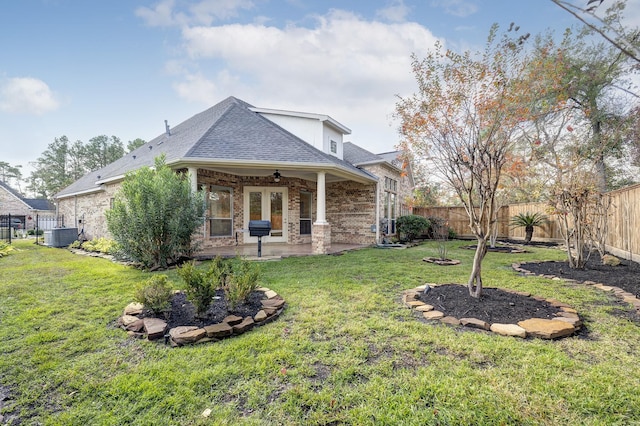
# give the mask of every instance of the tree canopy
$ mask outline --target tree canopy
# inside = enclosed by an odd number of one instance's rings
[[[509,160],[515,133],[520,123],[528,119],[532,110],[533,92],[539,88],[528,85],[524,77],[528,69],[528,62],[522,47],[530,35],[518,36],[513,26],[503,36],[498,38],[498,26],[491,28],[485,51],[473,54],[469,50],[461,54],[445,49],[439,44],[422,59],[413,55],[413,70],[418,86],[418,92],[411,97],[403,98],[396,104],[396,114],[400,118],[404,149],[413,152],[414,156],[428,160],[460,198],[469,217],[469,225],[478,242],[468,286],[473,297],[480,297],[482,290],[481,263],[487,251],[487,244],[497,219],[497,197],[503,169]]]
[[[120,158],[126,153],[120,138],[113,136],[99,135],[90,139],[86,144],[79,140],[71,142],[66,135],[56,138],[52,142],[36,161],[31,163],[34,169],[28,178],[28,189],[39,197],[50,199],[59,191],[87,173],[97,170]],[[129,142],[127,146],[131,151],[146,142],[140,138]]]

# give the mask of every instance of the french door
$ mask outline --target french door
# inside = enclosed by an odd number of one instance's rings
[[[250,237],[248,230],[249,220],[269,220],[271,223],[271,231],[269,236],[262,239],[263,242],[287,242],[288,238],[288,195],[287,188],[273,187],[244,187],[244,230],[244,243],[257,243],[257,237]]]

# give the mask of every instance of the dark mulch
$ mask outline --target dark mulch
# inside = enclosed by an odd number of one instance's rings
[[[243,318],[247,316],[255,316],[262,307],[261,300],[265,299],[263,291],[255,291],[249,295],[246,301],[238,305],[233,309],[228,309],[227,299],[224,290],[217,290],[213,302],[205,313],[200,316],[196,316],[196,310],[194,305],[188,301],[185,294],[181,292],[174,295],[171,304],[171,310],[163,314],[154,315],[150,310],[143,313],[142,317],[158,317],[168,322],[168,329],[179,326],[194,326],[201,327],[222,322],[223,319],[229,315],[235,315]]]
[[[639,297],[640,295],[640,265],[635,262],[621,259],[621,264],[617,266],[613,266],[603,265],[600,257],[598,253],[594,251],[591,255],[584,269],[571,269],[566,261],[558,262],[551,261],[536,263],[527,263],[522,265],[523,268],[536,274],[543,275],[552,275],[567,279],[573,279],[581,282],[586,281],[591,281],[620,288]]]
[[[548,302],[538,301],[533,298],[504,291],[499,289],[487,288],[483,289],[483,295],[479,300],[470,296],[466,285],[454,285],[433,286],[428,293],[420,296],[420,300],[433,306],[447,315],[458,318],[469,317],[477,318],[490,323],[509,323],[513,324],[529,318],[551,318],[560,310],[551,306]],[[551,275],[567,279],[572,279],[580,282],[591,281],[621,288],[635,295],[640,298],[640,265],[635,262],[625,260],[618,266],[603,265],[600,257],[597,252],[591,255],[584,269],[570,269],[567,261],[551,261],[522,264],[523,268],[539,275]],[[639,321],[638,315],[620,302],[616,312],[622,317],[635,321]]]
[[[484,288],[480,300],[470,296],[467,286],[456,284],[433,286],[427,294],[421,293],[418,299],[431,305],[446,315],[458,318],[477,318],[490,324],[497,323],[515,324],[520,321],[532,318],[539,318],[550,319],[560,310],[547,302],[539,301],[534,298],[508,292],[494,288]]]

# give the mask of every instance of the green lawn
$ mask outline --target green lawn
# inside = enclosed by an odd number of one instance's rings
[[[338,256],[295,258],[262,263],[262,284],[280,293],[289,303],[279,320],[230,340],[173,349],[157,343],[127,338],[125,332],[111,325],[132,298],[134,286],[150,274],[99,259],[75,255],[65,250],[44,248],[27,241],[15,241],[16,251],[0,260],[0,395],[9,394],[0,404],[5,423],[17,415],[23,424],[98,425],[300,424],[413,425],[618,425],[640,424],[640,326],[617,316],[612,296],[593,288],[540,278],[519,276],[510,269],[512,261],[563,258],[563,252],[535,248],[531,254],[488,254],[483,267],[485,285],[513,288],[564,301],[579,310],[589,331],[588,339],[573,337],[557,341],[523,340],[422,322],[399,302],[402,291],[427,282],[466,282],[473,251],[457,249],[463,242],[450,242],[450,256],[463,261],[461,266],[441,267],[420,261],[424,257],[437,255],[436,245],[428,244],[404,250],[367,249]],[[175,271],[169,271],[170,278],[180,287]],[[201,416],[209,408],[209,417]]]

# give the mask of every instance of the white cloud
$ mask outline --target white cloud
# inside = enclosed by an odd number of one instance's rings
[[[143,19],[148,26],[177,26],[200,25],[210,25],[216,21],[229,19],[237,16],[239,10],[248,10],[254,7],[252,0],[202,0],[194,3],[188,6],[187,10],[181,11],[175,0],[161,0],[152,7],[140,7],[135,11],[136,15]]]
[[[404,96],[415,91],[415,80],[412,72],[410,55],[415,52],[419,57],[432,48],[437,38],[427,29],[416,23],[385,23],[365,20],[349,12],[333,10],[327,15],[316,17],[315,25],[309,28],[291,24],[283,28],[261,25],[256,23],[189,27],[182,30],[185,57],[181,64],[175,60],[166,67],[181,78],[173,87],[182,98],[210,106],[231,95],[238,97],[257,106],[328,114],[353,130],[352,141],[374,151],[390,150],[397,142],[397,130],[390,125],[397,94]]]
[[[404,22],[409,12],[409,8],[405,5],[403,0],[394,0],[388,7],[381,9],[376,12],[376,16],[388,21],[393,22]]]
[[[59,103],[55,98],[54,94],[46,83],[39,79],[27,77],[19,77],[15,78],[10,78],[0,83],[0,110],[13,113],[21,113],[39,115],[58,109]]]
[[[478,8],[476,4],[470,1],[464,0],[433,0],[432,3],[433,6],[441,8],[448,14],[459,17],[465,17],[473,14],[477,12]]]

